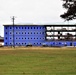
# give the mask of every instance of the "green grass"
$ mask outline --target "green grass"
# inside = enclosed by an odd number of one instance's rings
[[[76,50],[72,48],[71,50],[69,47],[68,51],[66,48],[66,50],[60,49],[55,50],[51,49],[53,50],[47,49],[43,50],[35,49],[37,50],[33,49],[31,51],[31,47],[29,51],[29,49],[23,50],[24,49],[19,50],[21,49],[13,50],[15,49],[11,50],[0,50],[0,75],[76,75]]]

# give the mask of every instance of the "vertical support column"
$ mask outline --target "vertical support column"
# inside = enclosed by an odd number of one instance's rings
[[[53,25],[53,39],[54,41],[54,37],[55,33],[54,34],[55,27]]]

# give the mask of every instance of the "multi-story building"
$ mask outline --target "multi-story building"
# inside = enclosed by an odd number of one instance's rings
[[[51,46],[76,46],[76,26],[74,25],[20,25],[14,24],[16,25],[4,25],[4,45],[7,46],[26,46],[32,44],[30,45],[36,46],[40,46],[44,45]]]
[[[42,43],[45,42],[45,30],[46,30],[44,25],[13,25],[15,26],[11,25],[4,25],[4,45],[7,46],[13,46],[11,45],[20,46],[25,46],[29,44],[33,45],[34,46],[41,46]]]

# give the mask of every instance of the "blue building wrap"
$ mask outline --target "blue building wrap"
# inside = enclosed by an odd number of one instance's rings
[[[45,30],[46,30],[45,26],[41,25],[14,25],[14,28],[13,25],[4,25],[4,45],[7,46],[13,46],[11,45],[20,46],[25,46],[29,44],[32,44],[34,46],[41,46],[44,41],[45,43]],[[13,27],[14,29],[14,38],[13,35]],[[13,42],[14,39],[14,44]]]

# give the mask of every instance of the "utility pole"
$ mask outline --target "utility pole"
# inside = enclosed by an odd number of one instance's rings
[[[13,46],[15,49],[15,42],[14,31],[14,23],[15,17],[14,16],[10,19],[12,19],[13,25]]]

